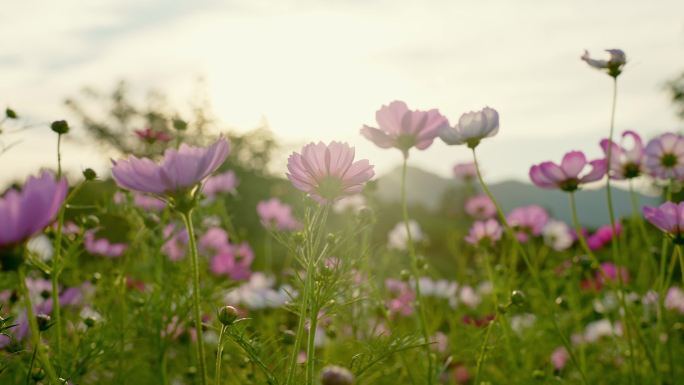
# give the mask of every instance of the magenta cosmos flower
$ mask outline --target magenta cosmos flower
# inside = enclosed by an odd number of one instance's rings
[[[598,159],[588,162],[584,153],[577,151],[571,151],[564,156],[560,165],[549,161],[543,162],[537,165],[532,166],[529,172],[530,178],[535,185],[542,188],[558,188],[564,191],[569,192],[577,190],[581,184],[597,181],[601,179],[605,174],[607,165],[606,159]],[[592,168],[587,172],[583,173],[588,164]]]
[[[489,219],[485,221],[478,221],[474,223],[465,239],[469,244],[476,245],[484,243],[492,245],[502,238],[502,228],[496,220],[492,219]]]
[[[209,177],[204,183],[202,187],[202,192],[211,200],[221,193],[228,193],[232,194],[236,192],[239,181],[233,170],[226,171],[227,172]]]
[[[494,109],[487,107],[479,111],[473,111],[462,114],[457,125],[453,127],[446,126],[441,130],[440,135],[441,139],[448,145],[457,145],[466,144],[471,148],[475,148],[482,139],[496,135],[499,129],[499,113]]]
[[[263,226],[268,229],[274,229],[282,231],[295,230],[300,227],[300,223],[296,220],[292,214],[292,207],[283,203],[278,198],[272,198],[265,201],[260,201],[257,205],[256,209]]]
[[[117,184],[123,188],[135,191],[160,195],[167,194],[176,194],[192,188],[201,182],[217,169],[225,160],[229,152],[229,144],[226,139],[220,138],[211,146],[204,148],[182,144],[179,149],[166,149],[162,161],[158,164],[147,158],[138,158],[130,155],[126,160],[113,161],[112,175]]]
[[[477,177],[477,171],[476,166],[474,162],[468,162],[464,163],[459,163],[453,166],[453,174],[455,178],[460,179],[464,181],[471,181]]]
[[[622,231],[622,226],[619,222],[615,224],[615,235],[613,231],[613,228],[610,224],[599,227],[593,234],[586,238],[587,244],[591,250],[595,251],[600,249],[608,244],[615,238],[619,237]]]
[[[56,180],[52,173],[44,172],[38,177],[29,177],[25,183],[22,190],[10,189],[0,199],[0,249],[18,245],[22,243],[32,236],[40,232],[53,222],[66,197],[68,186],[66,179]]]
[[[626,55],[621,49],[607,49],[606,52],[608,52],[611,57],[607,60],[592,59],[589,55],[589,53],[586,49],[580,58],[592,67],[601,70],[606,70],[609,75],[613,77],[619,76],[622,71],[622,67],[626,64]]]
[[[381,148],[399,148],[407,158],[410,148],[415,147],[420,150],[428,149],[443,127],[448,126],[448,121],[436,108],[427,111],[415,110],[409,110],[405,102],[401,101],[394,101],[387,105],[383,105],[376,113],[376,120],[379,128],[372,127],[365,125],[360,131],[363,136]]]
[[[644,207],[643,209],[644,217],[651,223],[670,236],[676,244],[684,244],[684,201],[678,204],[671,202],[666,202],[658,207]]]
[[[473,218],[481,220],[490,218],[496,215],[496,207],[490,198],[485,194],[479,194],[467,200],[465,204],[465,212]]]
[[[644,155],[645,157],[644,147],[641,138],[636,132],[630,131],[625,131],[622,135],[623,139],[630,138],[633,143],[632,147],[628,149],[621,144],[618,144],[607,139],[601,140],[600,145],[607,159],[609,150],[610,148],[610,156],[609,167],[611,172],[610,175],[611,179],[621,180],[635,178],[642,174],[644,167]]]
[[[507,221],[511,227],[515,230],[517,239],[522,242],[527,242],[531,236],[539,236],[542,232],[549,219],[549,216],[546,210],[540,206],[536,205],[529,205],[516,208],[511,211],[507,217]]]
[[[645,149],[645,161],[646,167],[652,176],[664,179],[679,179],[684,177],[684,138],[680,135],[672,133],[665,133],[649,141]]]
[[[296,188],[306,193],[313,199],[320,203],[331,203],[345,196],[356,194],[362,191],[364,184],[374,176],[373,166],[365,159],[354,162],[355,153],[354,148],[345,143],[333,141],[328,146],[321,142],[308,144],[302,148],[301,153],[292,153],[288,159],[288,178]]]

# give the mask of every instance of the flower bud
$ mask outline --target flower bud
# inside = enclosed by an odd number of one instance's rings
[[[295,342],[296,337],[296,333],[295,335],[294,331],[288,329],[283,332],[283,338],[282,336],[283,343],[287,344],[285,345],[290,345]]]
[[[89,181],[95,180],[97,178],[97,174],[94,170],[90,168],[86,168],[83,172],[83,175],[86,180]]]
[[[513,290],[511,294],[511,303],[517,306],[521,306],[525,304],[527,300],[525,295],[522,291],[518,290]]]
[[[375,222],[375,216],[373,210],[367,207],[362,207],[364,208],[361,208],[357,215],[357,219],[360,224],[371,224]]]
[[[330,245],[334,245],[337,241],[337,236],[333,233],[328,233],[326,237],[326,242]]]
[[[322,369],[321,374],[321,385],[352,385],[354,381],[354,377],[352,373],[347,369],[342,367],[336,366],[327,366]]]
[[[174,118],[172,122],[174,129],[178,130],[179,131],[183,131],[187,129],[188,123],[181,119],[177,118]]]
[[[91,278],[91,282],[94,284],[95,284],[100,281],[102,277],[100,273],[98,272],[94,272]]]
[[[60,121],[55,121],[51,123],[51,130],[54,132],[60,134],[58,135],[66,134],[68,133],[70,128],[69,127],[68,123],[64,120],[58,120]]]
[[[5,116],[9,119],[17,119],[18,117],[18,116],[15,111],[10,108],[6,108],[5,112]]]
[[[426,259],[422,256],[418,256],[416,260],[416,263],[418,270],[427,269],[427,263]]]
[[[88,328],[92,328],[96,323],[97,322],[96,318],[92,316],[89,316],[84,319],[84,323]]]
[[[225,326],[232,325],[236,321],[238,317],[238,313],[236,309],[232,306],[223,306],[218,312],[218,318],[221,323]]]
[[[31,375],[32,379],[36,382],[40,381],[44,379],[46,375],[45,371],[41,368],[37,368],[37,367],[32,370]]]
[[[404,269],[400,271],[400,278],[403,282],[407,282],[409,281],[411,277],[411,273],[408,270]]]
[[[94,215],[88,215],[82,219],[83,223],[83,225],[87,228],[93,228],[99,226],[100,222],[98,217]]]
[[[39,314],[35,316],[38,324],[38,327],[41,332],[47,331],[53,324],[51,321],[51,317],[49,315],[45,314]]]
[[[568,307],[569,307],[566,299],[561,296],[560,296],[555,299],[555,304],[562,309],[568,309]]]

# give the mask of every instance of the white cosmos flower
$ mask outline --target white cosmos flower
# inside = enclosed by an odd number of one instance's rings
[[[447,145],[457,145],[466,144],[472,148],[478,145],[481,140],[487,137],[491,137],[497,134],[499,129],[499,113],[494,109],[487,107],[479,111],[473,111],[465,113],[459,118],[459,122],[453,127],[448,126],[443,128],[440,133],[440,137]]]

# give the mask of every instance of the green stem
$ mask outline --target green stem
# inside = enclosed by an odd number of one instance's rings
[[[225,331],[228,326],[222,325],[219,336],[218,343],[216,358],[215,363],[215,385],[221,385],[221,365],[222,361],[223,343],[223,339]]]
[[[666,266],[668,247],[668,241],[667,236],[663,235],[661,243],[660,259],[658,277],[658,283],[659,287],[658,291],[659,295],[658,306],[656,316],[656,328],[658,336],[665,332],[663,329],[664,303],[664,292],[666,288]],[[661,353],[661,343],[658,337],[655,341],[655,361],[660,363]],[[670,201],[672,197],[672,193],[674,181],[671,179],[668,184],[665,191],[665,201]],[[663,384],[661,370],[658,370],[657,377],[657,384]]]
[[[541,281],[539,272],[531,262],[529,257],[517,238],[513,229],[509,224],[503,211],[492,193],[483,179],[476,153],[475,147],[471,147],[474,162],[476,169],[478,179],[483,190],[493,203],[497,211],[500,220],[508,236],[511,240],[516,250],[519,252],[532,276],[534,282],[547,304],[547,312],[556,307],[554,301],[547,296],[547,291],[544,287]],[[588,385],[588,381],[584,372],[571,346],[570,342],[561,329],[555,317],[555,314],[551,313],[549,318],[551,319],[555,330],[559,337],[561,342],[568,352],[571,361],[580,374],[583,384]]]
[[[639,229],[641,235],[643,239],[650,251],[652,249],[653,245],[648,233],[647,229],[639,208],[638,197],[636,192],[634,188],[632,179],[630,179],[629,182],[630,197],[632,209],[632,216],[636,219]]]
[[[62,173],[61,160],[61,140],[62,134],[58,134],[57,147],[57,167],[58,165],[57,174],[57,179],[61,178]]]
[[[420,329],[424,339],[425,345],[425,353],[427,357],[428,368],[427,377],[427,384],[430,385],[433,383],[433,366],[432,357],[429,346],[430,336],[428,332],[424,306],[420,286],[419,267],[409,223],[406,192],[406,184],[407,164],[408,158],[406,155],[403,161],[401,185],[401,200],[403,219],[407,235],[409,255],[410,256],[415,285],[417,310]]]
[[[192,279],[193,289],[193,301],[194,321],[197,339],[196,352],[200,375],[200,385],[207,385],[207,376],[202,325],[200,302],[200,284],[199,259],[194,230],[192,219],[192,210],[186,212],[182,212],[181,215],[186,227],[188,235],[191,260]]]
[[[42,363],[49,380],[50,384],[59,384],[57,374],[45,352],[44,352],[39,330],[33,309],[29,291],[26,282],[25,266],[21,265],[18,269],[19,290],[20,290],[25,303],[27,318],[29,324],[31,335],[35,349],[39,358]]]
[[[490,321],[487,327],[484,340],[483,340],[478,357],[476,367],[475,381],[472,383],[478,385],[480,384],[479,380],[481,373],[482,366],[485,360],[486,354],[486,349],[494,322],[495,321]]]

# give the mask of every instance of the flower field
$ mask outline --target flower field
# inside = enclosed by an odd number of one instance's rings
[[[346,142],[313,140],[291,153],[278,172],[268,171],[275,142],[270,133],[239,134],[206,130],[199,119],[183,119],[173,113],[113,107],[122,129],[114,130],[71,104],[79,119],[68,122],[61,119],[41,128],[57,142],[54,154],[45,154],[44,164],[52,164],[1,190],[0,203],[0,384],[331,385],[660,384],[684,384],[684,202],[679,203],[684,175],[684,137],[673,131],[650,137],[614,126],[619,82],[629,64],[623,51],[611,48],[603,59],[584,54],[578,64],[603,73],[603,81],[613,83],[612,112],[606,115],[605,139],[545,160],[529,154],[529,181],[537,190],[563,192],[572,215],[569,222],[554,216],[556,208],[533,203],[505,210],[489,186],[477,151],[495,139],[507,121],[493,106],[449,117],[436,109],[415,109],[404,101],[389,101],[358,126],[360,135],[375,145],[375,150],[402,160],[398,202],[381,199],[375,166]],[[437,211],[409,203],[411,155],[429,149],[438,140],[473,159],[453,166],[454,188]],[[91,141],[117,150],[107,173],[100,175],[88,167],[79,174],[62,169],[62,141],[71,140],[75,125],[85,126]],[[609,214],[598,228],[583,227],[576,197],[599,186],[605,190],[603,201]],[[22,135],[22,113],[7,108],[0,134]],[[632,199],[630,216],[615,215],[614,192],[627,188]],[[657,191],[661,204],[641,208],[637,187],[648,185]],[[583,150],[599,145],[603,156],[589,160]]]

